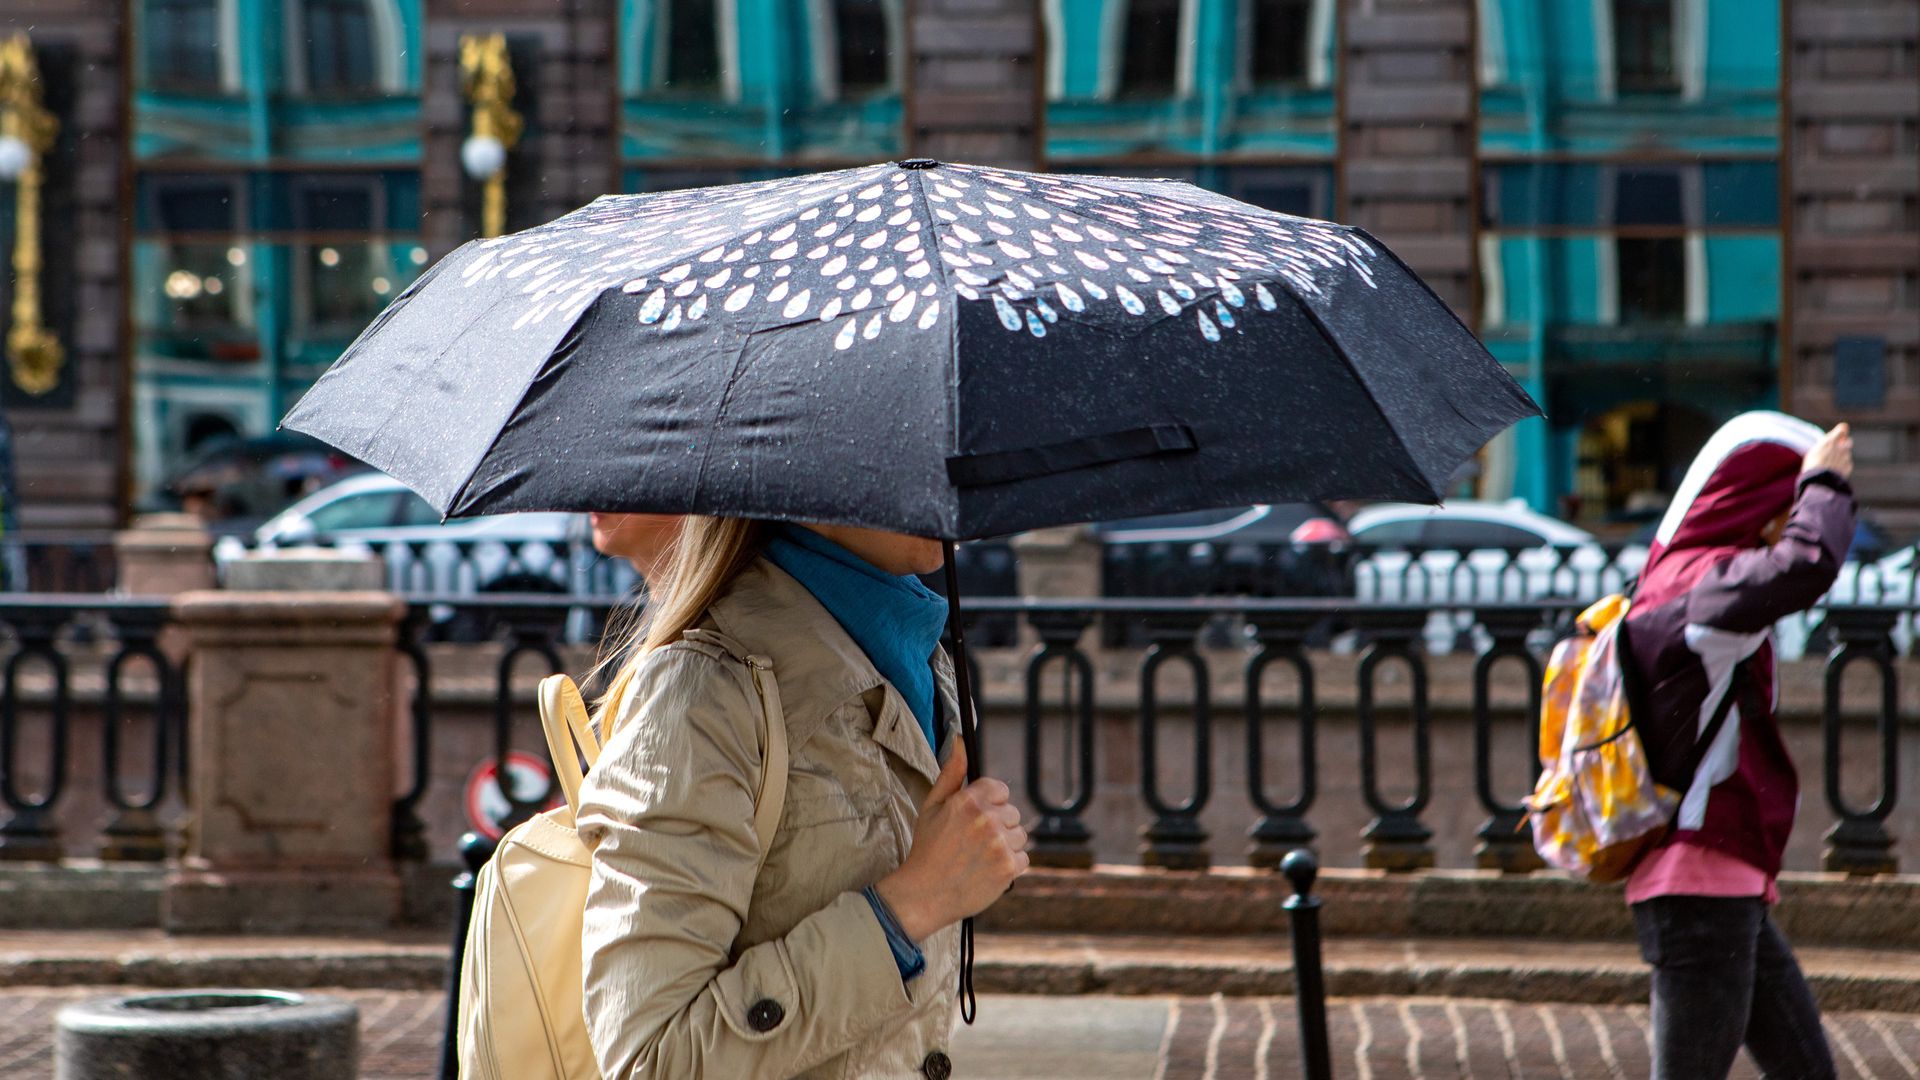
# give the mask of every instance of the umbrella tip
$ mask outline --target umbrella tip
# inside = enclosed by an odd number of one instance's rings
[[[939,167],[942,163],[936,160],[927,158],[910,158],[897,162],[898,167],[909,170],[923,170]]]

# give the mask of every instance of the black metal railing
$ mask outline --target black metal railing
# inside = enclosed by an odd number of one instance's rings
[[[1472,864],[1519,874],[1539,868],[1518,802],[1538,770],[1532,739],[1544,653],[1574,605],[1552,600],[1490,604],[1467,610],[1477,653],[1464,669],[1452,660],[1446,701],[1434,702],[1425,607],[1326,599],[1209,599],[1076,600],[981,598],[965,602],[967,619],[1011,622],[1035,645],[978,649],[990,730],[1017,731],[992,762],[1033,808],[1035,862],[1071,867],[1131,857],[1152,865],[1191,868],[1244,861],[1268,868],[1297,846],[1358,853],[1364,864],[1395,871],[1455,861],[1462,842],[1473,845]],[[88,596],[19,596],[0,600],[0,857],[43,860],[93,852],[114,860],[162,857],[172,839],[163,820],[184,791],[187,702],[176,648],[165,646],[166,601]],[[530,723],[532,678],[582,664],[583,651],[565,645],[573,612],[605,621],[613,603],[603,597],[504,595],[414,597],[398,648],[415,675],[402,723],[410,745],[394,805],[392,851],[406,861],[437,859],[464,828],[448,788],[473,764],[448,749],[448,723],[477,724],[501,775],[514,749],[545,756]],[[1859,875],[1893,872],[1902,864],[1898,789],[1900,629],[1913,621],[1912,607],[1835,605],[1821,615],[1835,642],[1824,662],[1823,745],[1804,770],[1822,789],[1803,812],[1831,814],[1822,864]],[[500,634],[482,655],[434,642],[434,621],[449,611],[490,621]],[[1477,833],[1435,837],[1438,804],[1457,822],[1451,784],[1458,773],[1477,809]],[[1152,642],[1143,650],[1099,648],[1097,626],[1112,618],[1147,626]],[[1357,738],[1358,760],[1326,757],[1327,701],[1339,701],[1342,738]],[[533,813],[552,793],[504,790],[507,824]],[[62,837],[60,822],[110,818],[104,833]],[[437,682],[449,662],[471,681],[454,701]],[[100,806],[64,810],[82,774],[100,778],[77,788]],[[1358,633],[1328,644],[1316,630],[1337,619]],[[1471,720],[1471,728],[1435,727],[1438,709]],[[1241,629],[1222,647],[1207,636],[1223,621]],[[1440,731],[1460,730],[1472,743],[1435,746]]]
[[[0,600],[0,626],[9,644],[0,674],[0,806],[0,860],[52,861],[72,853],[57,821],[72,780],[77,667],[101,672],[98,775],[111,815],[97,850],[102,858],[123,860],[158,860],[169,854],[169,840],[157,812],[170,793],[184,789],[184,691],[179,666],[160,645],[160,633],[168,621],[170,606],[166,600],[110,598],[96,595],[13,595]],[[130,788],[129,773],[136,765],[128,747],[144,745],[146,761]]]

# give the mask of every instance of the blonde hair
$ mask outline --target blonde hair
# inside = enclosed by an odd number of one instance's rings
[[[622,626],[610,627],[605,642],[620,642],[611,652],[603,652],[600,671],[618,662],[621,667],[598,702],[601,732],[608,731],[605,713],[624,697],[643,660],[653,650],[676,641],[698,623],[712,604],[763,549],[769,526],[756,519],[694,516],[685,517],[661,562],[662,571],[649,583],[645,606]]]

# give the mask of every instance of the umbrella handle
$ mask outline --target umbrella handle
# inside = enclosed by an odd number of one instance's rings
[[[946,594],[949,605],[949,634],[952,644],[956,691],[962,742],[967,754],[968,782],[980,778],[983,765],[979,753],[975,707],[962,629],[954,541],[944,540]],[[959,986],[960,1009],[963,1021],[972,1025],[978,1012],[973,982],[974,950],[974,920],[970,917],[963,920],[961,928]]]

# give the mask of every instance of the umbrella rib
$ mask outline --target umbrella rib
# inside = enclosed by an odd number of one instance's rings
[[[945,376],[947,435],[945,442],[948,456],[960,454],[959,391],[960,363],[959,322],[961,297],[954,287],[941,252],[941,239],[925,193],[926,173],[936,170],[915,169],[910,171],[909,182],[913,185],[916,207],[927,231],[927,256],[931,271],[939,280],[939,295],[947,299],[948,309],[947,332],[949,345],[942,353],[951,359],[951,365]],[[960,498],[957,491],[952,491],[945,531],[952,536],[960,536]]]

